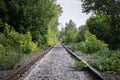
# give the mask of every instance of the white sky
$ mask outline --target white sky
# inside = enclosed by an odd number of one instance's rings
[[[62,27],[60,26],[65,26],[65,23],[69,21],[70,19],[74,20],[72,21],[75,22],[76,26],[78,27],[85,24],[86,20],[88,19],[90,15],[85,14],[87,13],[82,13],[82,8],[81,4],[82,4],[80,0],[79,1],[77,0],[57,0],[57,3],[61,5],[63,12],[59,19],[59,23],[61,23],[61,25],[59,25],[59,29]]]

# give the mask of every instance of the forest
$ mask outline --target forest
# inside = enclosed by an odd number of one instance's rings
[[[80,26],[77,30],[77,28],[74,22],[75,21],[70,20],[67,24],[66,22],[65,28],[62,28],[59,38],[64,44],[68,45],[71,50],[75,52],[76,51],[82,51],[82,52],[86,58],[96,59],[98,61],[89,62],[91,65],[100,71],[108,73],[118,73],[119,75],[120,70],[120,66],[117,65],[120,65],[120,1],[114,0],[81,0],[82,4],[83,13],[90,14],[92,13],[92,17],[88,18],[85,24],[85,25]],[[76,62],[76,67],[78,68],[81,66],[85,67],[80,63],[82,62]]]
[[[1,7],[0,5],[0,69],[11,69],[24,58],[32,53],[34,53],[38,51],[38,49],[43,49],[48,46],[53,46],[57,41],[58,33],[58,29],[57,27],[58,23],[58,19],[60,15],[62,12],[61,6],[57,4],[55,0],[1,0],[0,3]]]

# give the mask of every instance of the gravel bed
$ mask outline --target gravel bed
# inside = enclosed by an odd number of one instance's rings
[[[2,80],[2,78],[6,76],[6,75],[12,71],[14,70],[0,70],[0,80]]]
[[[75,63],[75,59],[73,58],[72,57],[61,45],[59,42],[58,44],[56,44],[54,48],[40,60],[37,62],[35,66],[30,68],[32,70],[30,70],[23,75],[23,76],[18,79],[19,80],[98,80],[94,78],[93,77],[93,76],[86,71],[75,70],[72,68],[74,63]]]

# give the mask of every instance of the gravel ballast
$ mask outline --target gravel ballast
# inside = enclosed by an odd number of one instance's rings
[[[21,80],[19,79],[23,80],[95,80],[91,74],[90,75],[87,71],[79,70],[75,70],[73,67],[74,62],[75,64],[75,59],[64,49],[60,43],[57,43],[53,49],[48,52],[49,53],[45,55],[42,59],[38,61],[35,67],[29,71],[29,73],[23,78],[18,79]]]

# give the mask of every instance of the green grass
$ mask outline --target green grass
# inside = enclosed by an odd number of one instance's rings
[[[98,60],[94,62],[90,62],[91,65],[97,69],[102,72],[111,73],[120,73],[120,65],[119,67],[120,63],[120,51],[116,50],[117,51],[104,50],[100,50],[102,51],[99,51],[95,53],[89,55],[89,59],[91,57],[97,57],[98,59]]]
[[[86,68],[87,66],[81,61],[76,61],[73,66],[74,70],[75,69],[81,70]]]
[[[36,53],[44,53],[45,50],[48,49],[48,46],[40,47],[39,46],[37,52],[32,53],[34,52],[32,52],[28,54],[25,53],[21,50],[23,49],[17,48],[9,48],[0,46],[2,47],[0,49],[1,49],[0,54],[0,70],[10,70],[16,68],[18,64],[25,60],[27,58],[33,57]]]
[[[0,69],[2,70],[13,69],[17,63],[19,63],[24,56],[21,52],[18,52],[14,49],[10,49],[12,50],[7,50],[2,53],[0,53]]]

